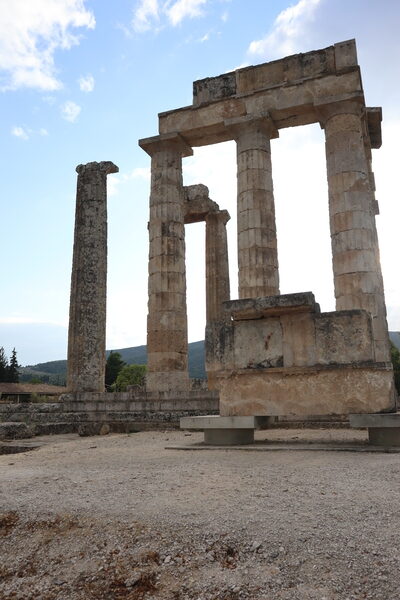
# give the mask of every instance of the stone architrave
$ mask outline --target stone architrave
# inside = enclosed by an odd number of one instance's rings
[[[223,308],[223,302],[228,301],[230,297],[229,264],[226,225],[230,218],[228,211],[222,210],[223,211],[209,212],[206,216],[205,220],[206,226],[206,319],[207,325],[213,322],[222,320],[226,318],[226,312]]]
[[[187,349],[187,324],[184,220],[185,216],[185,199],[182,180],[182,157],[192,155],[192,150],[179,135],[168,135],[140,140],[140,145],[151,157],[151,185],[149,231],[149,266],[147,340],[148,368],[146,388],[150,391],[188,390],[189,384]]]
[[[336,305],[336,310],[364,309],[371,313],[372,319],[372,328],[375,345],[375,357],[378,362],[390,362],[390,355],[385,303],[375,219],[376,204],[372,182],[371,166],[367,155],[370,150],[369,140],[365,140],[365,110],[362,102],[355,99],[325,105],[320,108],[321,122],[325,130],[332,252]]]
[[[270,117],[266,114],[258,118],[244,117],[226,120],[225,124],[231,132],[237,144],[237,217],[239,298],[260,297],[279,294],[279,279],[277,249],[277,239],[273,190],[270,139],[278,137],[278,133]]]
[[[106,313],[107,257],[107,175],[118,172],[119,168],[110,161],[88,163],[75,167],[78,174],[76,202],[76,208],[69,323],[67,387],[70,392],[103,392],[105,388],[105,347]]]

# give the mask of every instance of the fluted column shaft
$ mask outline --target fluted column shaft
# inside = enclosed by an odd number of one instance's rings
[[[369,161],[366,151],[366,142],[362,107],[353,100],[330,105],[321,109],[322,121],[325,129],[327,170],[329,194],[329,204],[336,310],[364,309],[371,312],[376,361],[390,361],[385,303],[375,219],[375,201]]]
[[[230,218],[229,213],[225,210],[215,212],[209,212],[206,217],[205,221],[206,225],[206,320],[207,324],[214,321],[219,321],[224,318],[224,313],[222,309],[222,303],[230,299],[229,265],[226,224]]]
[[[151,186],[149,232],[149,267],[147,341],[148,363],[147,390],[154,391],[183,390],[189,387],[188,360],[185,255],[185,232],[184,227],[185,203],[182,180],[182,156],[192,152],[183,145],[178,137],[166,140],[161,139],[149,145],[141,145],[151,156]]]
[[[102,392],[105,388],[105,360],[107,257],[107,196],[106,179],[108,174],[118,172],[118,168],[111,162],[93,162],[85,165],[79,165],[76,169],[78,174],[71,288],[68,345],[67,386],[70,392]]]
[[[279,279],[277,249],[277,241],[271,160],[270,139],[278,135],[269,117],[253,119],[245,117],[227,122],[231,129],[237,144],[237,195],[238,251],[238,262],[239,298],[259,297],[279,294]]]

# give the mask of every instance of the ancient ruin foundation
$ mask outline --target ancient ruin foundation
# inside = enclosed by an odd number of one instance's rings
[[[294,56],[194,82],[193,105],[159,114],[159,135],[138,142],[152,156],[152,175],[149,230],[150,234],[148,340],[150,389],[188,388],[184,225],[185,221],[185,193],[182,181],[182,158],[192,153],[192,148],[229,140],[237,143],[239,300],[227,301],[226,285],[208,295],[206,340],[207,370],[220,392],[220,412],[222,416],[367,413],[394,410],[394,392],[384,297],[375,220],[378,211],[371,162],[371,149],[381,146],[381,108],[366,108],[354,39],[324,49]],[[322,313],[311,292],[280,296],[270,140],[279,136],[279,128],[319,123],[325,132],[333,269],[336,304],[336,312]],[[207,280],[212,280],[218,269],[225,269],[227,249],[219,235],[219,265],[208,262]],[[216,228],[212,210],[205,222]],[[213,246],[208,238],[207,249]]]

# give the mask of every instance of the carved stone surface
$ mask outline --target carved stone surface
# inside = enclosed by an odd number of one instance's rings
[[[84,391],[99,392],[104,390],[105,362],[106,300],[107,272],[107,198],[106,179],[108,174],[118,172],[118,168],[111,162],[105,161],[78,165],[76,169],[78,174],[72,275],[68,343],[68,361],[67,386],[70,391]]]

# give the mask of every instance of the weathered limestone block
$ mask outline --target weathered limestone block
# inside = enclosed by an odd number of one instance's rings
[[[348,40],[320,50],[294,55],[275,61],[237,70],[233,73],[228,73],[194,82],[193,87],[193,105],[159,114],[159,130],[162,134],[180,131],[191,146],[200,146],[225,141],[232,139],[232,133],[225,126],[224,120],[250,116],[255,118],[268,111],[278,128],[302,125],[318,122],[320,117],[313,104],[319,104],[356,96],[363,98],[363,89],[357,59],[355,40]],[[379,108],[367,109],[367,128],[373,148],[379,148],[381,141]]]
[[[243,369],[251,369],[275,367],[279,367],[283,366],[283,341],[282,326],[279,318],[271,318],[253,321],[236,321],[234,331],[235,338],[234,349],[234,364],[231,368],[228,364],[226,368]]]
[[[209,191],[206,185],[198,184],[183,187],[186,202],[185,215],[185,224],[205,221],[207,215],[211,212],[218,212],[219,208],[218,204],[209,198]]]
[[[319,314],[315,320],[316,349],[317,353],[316,360],[316,364],[339,364],[363,362],[374,362],[375,358],[371,324],[371,318],[369,312],[358,310],[343,311]]]
[[[225,307],[233,321],[216,323],[207,329],[206,343],[210,345],[210,360],[220,393],[220,415],[264,415],[347,414],[357,408],[356,412],[368,412],[373,405],[379,410],[391,410],[394,406],[393,374],[390,365],[376,361],[370,313],[363,310],[355,310],[321,313],[312,293],[306,293],[262,298],[245,299],[226,302]]]
[[[280,319],[282,327],[283,339],[283,365],[286,367],[301,366],[311,366],[317,363],[316,354],[315,323],[315,314],[310,312],[286,314],[281,315]]]
[[[393,373],[389,367],[375,367],[355,368],[351,366],[341,367],[322,367],[279,369],[255,373],[249,371],[232,373],[219,379],[220,401],[220,412],[221,416],[258,415],[327,415],[385,411],[394,409],[393,392]]]
[[[181,390],[189,388],[189,381],[187,361],[187,322],[186,299],[185,246],[185,234],[184,227],[186,207],[186,201],[182,181],[182,157],[192,154],[192,150],[178,134],[166,136],[158,136],[139,141],[140,145],[151,157],[151,186],[149,232],[150,245],[149,256],[149,294],[147,327],[148,371],[146,383],[147,389],[151,391],[167,391],[171,389]]]
[[[68,361],[67,384],[69,391],[89,391],[98,392],[104,390],[105,360],[107,251],[107,199],[106,178],[108,174],[118,172],[118,168],[111,162],[94,162],[77,166],[76,170],[78,174],[73,258],[68,343]]]

